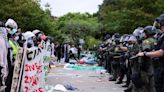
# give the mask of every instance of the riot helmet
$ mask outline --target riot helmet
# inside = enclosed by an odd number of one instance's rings
[[[128,41],[129,42],[137,42],[137,40],[135,36],[134,35],[130,35]]]
[[[31,31],[28,31],[22,34],[27,42],[27,47],[29,48],[34,46],[36,44],[34,42],[35,38],[34,40],[35,36]]]
[[[117,39],[121,37],[119,33],[115,33],[112,37],[112,41],[113,40]]]
[[[121,35],[119,33],[115,33],[114,35],[114,39],[113,39],[116,44],[119,44],[120,43],[120,39]]]
[[[108,34],[104,37],[104,41],[105,41],[111,38],[112,37]]]
[[[161,14],[160,16],[156,18],[156,22],[160,24],[160,26],[164,26],[164,14]]]
[[[23,34],[24,37],[26,41],[27,40],[35,36],[31,31],[28,31],[24,33]]]
[[[128,35],[129,34],[126,34],[122,35],[120,39],[120,43],[123,43],[125,39]]]
[[[41,31],[36,29],[37,30],[34,30],[31,32],[35,35],[39,34],[40,32],[41,34]]]
[[[47,40],[51,41],[49,42],[52,43],[54,39],[52,36],[47,36]]]
[[[147,26],[144,28],[144,32],[146,36],[152,36],[156,34],[156,28],[152,26]]]
[[[12,35],[16,33],[18,28],[18,26],[16,22],[12,19],[8,19],[5,24],[5,26],[9,34]]]
[[[41,41],[44,35],[42,31],[41,33],[41,31],[36,29],[37,30],[33,30],[32,33],[35,35],[38,42],[42,42]],[[45,37],[44,36],[44,38],[45,38]]]
[[[138,39],[143,39],[145,34],[144,32],[144,28],[142,27],[138,27],[138,28],[134,30],[133,35],[136,36],[137,39],[140,40]]]
[[[1,21],[0,22],[0,27],[5,27],[5,23]]]

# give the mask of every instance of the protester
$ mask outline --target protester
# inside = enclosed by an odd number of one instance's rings
[[[69,51],[70,45],[67,43],[65,43],[64,46],[64,58],[66,63],[70,62],[69,61]]]
[[[27,46],[29,48],[31,48],[35,46],[38,47],[39,45],[42,49],[44,47],[41,44],[42,40],[43,42],[44,40],[45,44],[49,41],[51,46],[50,45],[51,49],[50,51],[52,54],[54,50],[52,49],[53,47],[52,39],[50,42],[47,38],[42,32],[38,30],[34,30],[33,33],[30,31],[23,33],[19,30],[18,32],[18,26],[16,22],[12,19],[8,19],[6,22],[6,23],[1,22],[0,25],[0,40],[1,44],[0,47],[1,51],[0,56],[0,76],[1,74],[0,81],[0,92],[10,92],[12,84],[13,78],[13,72],[15,73],[15,71],[14,70],[18,71],[17,70],[19,69],[15,69],[13,68],[19,68],[14,66],[16,65],[17,67],[17,63],[15,63],[16,58],[17,60],[17,56],[19,49],[20,48],[24,48],[24,46]],[[18,77],[20,76],[16,74],[15,75],[19,76]],[[25,44],[26,42],[26,45]],[[48,51],[48,48],[47,49]]]
[[[78,62],[77,54],[77,50],[74,45],[72,45],[69,50],[68,59],[69,64],[70,63],[70,59],[72,60],[76,60],[75,61]],[[72,62],[74,63],[76,62]]]
[[[77,50],[78,59],[80,59],[80,56],[82,49],[80,45],[78,45]]]
[[[0,91],[3,92],[5,90],[6,86],[5,81],[6,83],[6,79],[7,77],[9,72],[8,69],[8,58],[7,57],[8,53],[9,43],[7,37],[7,32],[6,28],[2,25],[0,28],[0,44],[1,42],[0,49],[1,49],[0,56],[0,77],[1,75],[0,80]]]
[[[5,28],[6,28],[8,34],[7,34],[9,45],[8,50],[7,54],[8,52],[7,56],[8,64],[8,72],[9,72],[6,81],[7,79],[6,83],[6,87],[5,91],[8,92],[9,92],[11,88],[12,78],[13,76],[14,62],[16,58],[16,56],[18,52],[17,53],[18,49],[18,43],[15,41],[19,40],[17,39],[17,35],[16,34],[18,30],[18,26],[16,22],[12,19],[8,19],[5,24]]]
[[[60,63],[62,54],[62,49],[61,44],[58,43],[56,46],[55,51],[56,51],[57,61],[58,62]]]

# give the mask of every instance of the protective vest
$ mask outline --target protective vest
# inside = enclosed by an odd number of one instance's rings
[[[142,51],[153,51],[151,50],[155,49],[155,47],[157,44],[157,40],[154,38],[148,38],[144,40],[142,44]]]
[[[16,56],[18,52],[18,46],[16,42],[9,40],[9,43],[12,49],[12,54],[13,52],[14,61],[16,58]]]

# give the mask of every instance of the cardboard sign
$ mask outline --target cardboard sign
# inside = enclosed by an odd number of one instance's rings
[[[45,89],[43,85],[42,85],[44,81],[44,79],[40,76],[42,76],[44,72],[43,71],[42,53],[42,50],[41,49],[36,47],[31,47],[33,48],[27,48],[27,51],[25,55],[24,64],[23,75],[21,83],[21,88],[20,92],[45,92]]]
[[[49,65],[51,58],[51,45],[48,41],[46,42],[42,41],[42,46],[44,47],[35,47],[27,48],[26,46],[24,47],[23,58],[22,60],[20,59],[21,57],[17,59],[14,72],[15,72],[13,77],[12,92],[45,92],[45,88],[46,76],[48,75]],[[21,60],[22,67],[20,67],[20,62]],[[19,70],[21,71],[19,75]],[[19,77],[17,76],[20,75]],[[20,87],[18,86],[21,85]],[[19,79],[19,83],[18,81]],[[15,91],[16,90],[18,91]]]
[[[43,70],[44,74],[43,77],[45,80],[46,83],[48,73],[49,71],[49,65],[51,58],[51,47],[50,42],[46,42],[45,45],[42,46],[44,46],[42,50],[43,54],[42,53],[43,57],[43,66],[44,64],[43,68],[44,72]],[[43,43],[44,43],[44,42],[43,41]]]
[[[19,88],[19,86],[21,78],[21,71],[23,67],[24,62],[22,62],[23,56],[23,48],[19,48],[18,51],[18,55],[17,53],[16,59],[14,64],[16,64],[14,66],[13,77],[12,81],[11,90],[10,92],[18,92]]]

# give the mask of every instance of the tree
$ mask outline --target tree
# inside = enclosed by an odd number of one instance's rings
[[[41,8],[38,0],[4,0],[0,1],[0,18],[5,21],[9,18],[11,18],[15,20],[18,24],[18,25],[22,30],[23,31],[31,31],[35,29],[38,29],[42,31],[47,35],[50,35],[56,37],[56,34],[61,35],[57,33],[60,33],[55,30],[56,26],[56,22],[55,21],[51,15],[50,12],[47,12],[48,10],[45,11]]]
[[[99,33],[101,25],[98,21],[97,17],[94,17],[88,13],[83,14],[77,13],[69,13],[59,18],[58,22],[59,26],[58,24],[58,30],[62,31],[60,32],[66,35],[64,35],[64,40],[66,37],[67,41],[70,41],[74,43],[78,43],[78,42],[80,38],[85,39],[89,36],[93,37],[95,40],[96,35]],[[87,45],[94,45],[91,43],[87,43]]]
[[[102,5],[99,6],[99,10],[97,14],[99,20],[103,25],[103,33],[113,33],[118,32],[123,34],[124,33],[132,33],[132,31],[136,28],[140,26],[144,27],[148,25],[152,25],[154,19],[162,13],[164,13],[163,8],[164,10],[164,1],[162,0],[104,0]]]

